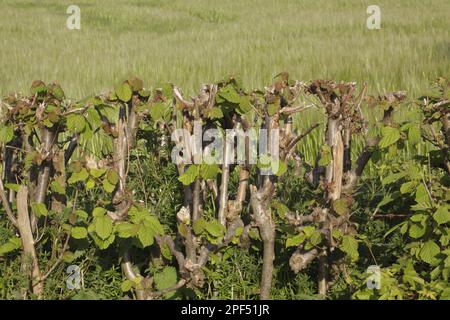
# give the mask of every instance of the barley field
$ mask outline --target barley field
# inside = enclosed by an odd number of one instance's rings
[[[338,1],[322,0],[230,0],[226,1],[210,0],[130,0],[126,1],[110,0],[2,0],[0,4],[2,15],[0,22],[0,92],[2,96],[13,90],[27,91],[32,80],[59,81],[69,96],[75,99],[110,88],[114,84],[132,74],[140,76],[150,85],[166,82],[176,83],[188,93],[194,93],[202,82],[214,81],[231,74],[242,79],[246,87],[253,88],[267,84],[274,75],[283,70],[289,71],[292,77],[307,80],[319,78],[341,80],[368,81],[371,93],[403,89],[414,95],[422,91],[436,77],[450,72],[450,2],[446,0],[380,0],[375,3],[381,7],[381,30],[368,30],[366,26],[367,7],[375,1],[355,0]],[[81,30],[70,30],[66,28],[67,7],[74,4],[81,8]]]

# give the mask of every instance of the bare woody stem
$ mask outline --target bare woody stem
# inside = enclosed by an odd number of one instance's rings
[[[44,290],[44,285],[38,263],[29,216],[28,207],[28,189],[24,186],[20,186],[17,197],[18,207],[17,206],[18,218],[17,220],[19,232],[21,237],[23,248],[23,254],[22,267],[24,271],[30,275],[32,291],[40,300],[43,296]]]

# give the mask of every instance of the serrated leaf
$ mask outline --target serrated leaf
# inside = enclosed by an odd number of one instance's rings
[[[303,233],[290,237],[289,236],[286,240],[286,248],[291,247],[295,247],[299,245],[305,241],[306,237],[307,236]]]
[[[87,232],[86,228],[82,227],[73,227],[71,230],[71,236],[76,239],[83,239],[87,237]]]
[[[106,177],[106,178],[110,184],[116,186],[119,181],[119,175],[116,171],[111,169],[112,170],[108,170]]]
[[[433,215],[434,220],[440,225],[447,223],[450,221],[450,212],[446,206],[440,206]]]
[[[123,281],[121,284],[121,288],[122,292],[126,292],[130,291],[133,286],[133,281],[126,279],[128,280]]]
[[[149,228],[153,230],[151,231],[155,234],[161,235],[164,233],[164,229],[163,227],[157,218],[149,214],[145,217],[144,224]]]
[[[0,142],[5,144],[10,142],[14,137],[14,131],[12,126],[9,126],[1,124],[0,131]]]
[[[90,175],[95,178],[99,178],[103,176],[106,172],[106,169],[99,169],[93,168],[89,170]]]
[[[78,182],[82,182],[86,181],[89,177],[89,173],[87,172],[86,168],[82,168],[80,172],[73,172],[71,176],[68,180],[68,184],[73,184]]]
[[[86,126],[86,120],[84,116],[80,114],[74,113],[67,115],[66,119],[66,123],[68,131],[72,133],[80,133],[84,131]]]
[[[117,87],[116,86],[115,92],[116,96],[123,102],[127,102],[131,100],[132,95],[132,91],[131,87],[128,82],[123,82],[122,84]]]
[[[8,242],[7,242],[2,245],[0,245],[0,256],[5,255],[3,254],[9,253],[13,251],[21,248],[22,244],[22,242],[20,238],[16,237],[12,237],[8,239]]]
[[[390,127],[391,126],[386,126],[381,129],[381,131],[382,137],[379,143],[380,148],[385,148],[390,146],[397,142],[400,138],[401,137],[400,132],[398,128]]]
[[[111,234],[113,230],[113,227],[111,219],[107,216],[105,215],[96,218],[94,224],[95,222],[95,230],[96,234],[103,240],[106,240]]]
[[[217,107],[214,107],[208,110],[207,118],[212,119],[210,120],[220,119],[224,117],[223,113],[221,109]]]
[[[199,172],[201,177],[206,180],[213,179],[214,179],[218,176],[216,175],[221,172],[221,171],[220,167],[216,164],[206,164],[204,163],[200,165],[200,167]]]
[[[97,217],[101,217],[103,216],[107,213],[106,209],[99,207],[97,207],[93,209],[92,215],[95,219]]]
[[[412,124],[409,128],[408,135],[408,139],[411,144],[416,145],[421,142],[421,134],[420,127],[413,125]]]
[[[438,245],[434,242],[430,240],[426,242],[425,242],[423,246],[420,251],[419,255],[422,260],[423,261],[429,264],[434,264],[436,260],[435,256],[439,254],[440,253],[440,249]]]
[[[32,95],[39,94],[43,94],[47,92],[47,88],[44,82],[40,80],[34,80],[32,83],[31,88],[30,90]]]
[[[154,122],[155,121],[156,121],[163,118],[165,114],[166,110],[166,106],[163,103],[159,102],[161,103],[156,103],[150,107],[150,115]]]
[[[420,224],[416,223],[413,223],[409,228],[409,233],[408,231],[409,236],[415,239],[417,239],[421,237],[425,234],[426,230],[426,227]]]
[[[138,233],[138,238],[143,248],[150,246],[154,243],[154,233],[152,229],[147,225],[143,223],[140,226]]]
[[[214,220],[208,222],[205,227],[207,232],[211,235],[218,238],[219,237],[223,236],[225,233],[225,228],[218,220],[214,219]]]
[[[37,217],[46,216],[48,215],[48,211],[44,203],[32,203],[31,206],[33,212]]]
[[[406,176],[407,173],[405,172],[398,172],[400,173],[395,173],[390,175],[386,177],[382,180],[382,185],[392,184],[390,183],[396,182],[402,178]]]
[[[193,230],[196,235],[200,235],[206,228],[207,222],[202,218],[201,218],[194,221],[193,226]]]
[[[104,179],[102,184],[105,191],[109,193],[113,193],[115,189],[116,185],[111,184],[107,179]]]
[[[345,215],[349,213],[349,210],[347,201],[344,199],[338,199],[334,201],[332,205],[333,205],[333,210],[339,215]]]
[[[139,225],[137,225],[130,223],[126,222],[122,222],[122,223],[117,224],[115,228],[116,228],[117,233],[120,238],[127,238],[131,237],[136,236],[139,229]]]
[[[155,274],[154,274],[153,278],[155,282],[155,285],[158,290],[163,290],[171,287],[177,284],[177,273],[175,268],[170,266],[166,266],[162,271]],[[170,292],[164,296],[166,299],[170,298],[176,292]]]
[[[195,165],[190,165],[186,171],[178,178],[179,181],[183,183],[183,185],[189,185],[195,181],[199,174],[199,166]]]
[[[66,190],[65,189],[58,181],[54,180],[50,185],[51,191],[54,193],[61,194],[59,195],[64,195],[66,194]]]
[[[348,235],[344,235],[343,237],[342,244],[340,247],[340,249],[349,255],[353,261],[359,260],[358,259],[359,255],[358,250],[358,244],[357,240],[353,237]]]
[[[272,104],[268,104],[267,109],[268,115],[271,116],[275,115],[279,110],[279,104],[275,103],[270,103]]]

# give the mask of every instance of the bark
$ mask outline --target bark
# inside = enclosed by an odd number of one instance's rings
[[[57,134],[54,129],[43,128],[42,131],[43,132],[42,136],[43,150],[42,150],[45,160],[40,166],[38,175],[36,192],[34,198],[36,203],[44,203],[46,198],[50,177],[51,166],[52,166],[51,162],[48,158],[51,154],[55,140],[57,139]]]
[[[222,169],[221,182],[220,189],[219,202],[218,219],[222,225],[226,225],[227,208],[228,200],[228,187],[229,183],[230,165],[229,166],[230,160],[231,150],[226,136],[224,140],[224,149]]]
[[[28,208],[28,190],[26,186],[21,186],[18,192],[17,201],[18,223],[18,227],[22,242],[23,252],[22,269],[30,276],[32,292],[40,299],[43,297],[44,289],[44,284],[40,270],[36,253],[29,215]]]
[[[273,274],[273,263],[275,256],[274,250],[275,232],[275,226],[270,209],[270,203],[274,190],[273,184],[268,180],[266,180],[264,187],[258,190],[255,186],[251,185],[250,187],[251,195],[251,204],[253,213],[253,217],[257,226],[258,226],[264,245],[263,264],[263,269],[261,282],[260,299],[265,300],[270,299],[270,292]]]

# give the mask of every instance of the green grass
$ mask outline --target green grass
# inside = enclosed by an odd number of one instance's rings
[[[138,75],[151,85],[162,82],[174,82],[190,93],[194,93],[201,83],[218,80],[227,74],[233,74],[243,79],[248,88],[261,87],[280,71],[287,70],[293,77],[306,80],[325,77],[340,80],[368,81],[372,93],[403,89],[414,95],[418,94],[428,86],[428,82],[437,76],[450,74],[450,18],[450,2],[446,0],[417,0],[377,1],[382,11],[382,30],[369,31],[366,27],[366,8],[374,1],[358,0],[335,1],[325,0],[306,1],[296,0],[174,0],[170,1],[156,0],[79,0],[75,2],[81,9],[81,31],[71,31],[64,26],[67,18],[66,9],[74,0],[2,0],[0,6],[2,13],[0,24],[0,92],[1,96],[16,90],[27,91],[32,80],[60,81],[69,97],[78,98],[107,89],[132,74]]]

